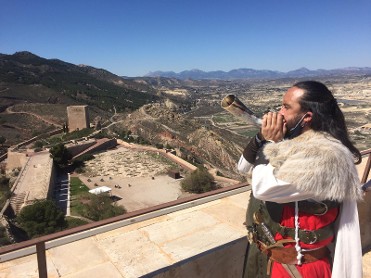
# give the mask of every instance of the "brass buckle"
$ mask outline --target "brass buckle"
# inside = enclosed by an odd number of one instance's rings
[[[253,232],[249,231],[247,233],[247,238],[249,243],[251,244],[256,241],[254,241],[255,238]]]
[[[247,226],[247,238],[250,244],[255,243],[259,240],[258,239],[256,228],[253,226]]]
[[[314,215],[321,216],[327,213],[328,211],[328,206],[323,202],[318,202],[319,204],[323,206],[324,210],[324,212],[320,213],[314,213]]]
[[[318,240],[318,238],[315,232],[314,231],[306,230],[301,230],[302,232],[302,236],[308,240],[306,241],[309,241],[308,245],[309,244],[313,244],[317,242]]]

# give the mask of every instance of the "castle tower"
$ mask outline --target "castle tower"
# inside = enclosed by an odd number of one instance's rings
[[[86,105],[82,105],[78,106],[68,106],[67,109],[68,127],[68,131],[71,132],[77,130],[79,130],[90,127],[88,108],[88,106]]]

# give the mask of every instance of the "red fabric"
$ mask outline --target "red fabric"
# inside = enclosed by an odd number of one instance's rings
[[[313,230],[319,229],[335,221],[339,211],[337,207],[329,210],[326,214],[319,216],[299,212],[299,221],[300,229]],[[326,257],[322,259],[308,264],[296,265],[303,278],[331,278],[331,266],[329,261]],[[295,209],[289,206],[284,206],[281,223],[282,226],[291,227],[295,227]],[[281,264],[274,262],[272,267],[271,278],[290,278],[290,276]],[[333,240],[333,236],[329,238],[314,244],[306,244],[299,242],[300,246],[304,249],[312,249],[328,245]],[[284,238],[279,234],[277,233],[275,237],[277,241]],[[290,247],[296,245],[290,243],[284,247]]]

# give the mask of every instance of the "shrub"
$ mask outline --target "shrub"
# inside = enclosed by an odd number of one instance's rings
[[[64,140],[71,140],[78,139],[80,138],[89,136],[95,130],[92,128],[84,128],[86,129],[76,130],[66,134],[64,137]]]
[[[36,141],[33,146],[35,149],[41,149],[43,147],[44,143],[41,141]]]
[[[6,233],[5,227],[4,227],[0,225],[0,246],[2,246],[6,245],[11,244],[11,242]]]
[[[51,148],[49,152],[50,152],[54,162],[60,167],[66,167],[69,161],[72,157],[71,153],[68,150],[64,145],[65,144],[57,144]]]
[[[63,211],[57,207],[53,201],[49,200],[43,200],[41,201],[36,201],[34,204],[24,207],[19,214],[16,219],[17,222],[21,227],[27,234],[29,238],[33,238],[38,236],[45,235],[58,231],[63,230],[66,226],[66,224]]]
[[[0,208],[2,208],[7,200],[9,197],[10,199],[11,193],[9,183],[10,178],[3,176],[5,175],[0,175]]]
[[[89,222],[82,219],[70,217],[66,217],[66,218],[68,229],[76,227],[89,223]]]
[[[2,145],[6,142],[6,138],[4,136],[0,136],[0,145]]]
[[[202,167],[200,167],[186,176],[181,182],[181,185],[182,189],[188,192],[195,193],[202,193],[210,191],[216,189],[216,185],[215,185],[213,176],[208,172],[206,168]]]
[[[109,195],[103,193],[98,195],[90,194],[80,196],[79,200],[80,204],[77,209],[78,213],[82,216],[92,220],[97,221],[105,219],[126,213],[126,211],[124,207],[113,204],[113,203]]]
[[[85,171],[84,167],[82,166],[83,167],[80,166],[78,167],[74,170],[74,171],[79,174],[86,172]]]

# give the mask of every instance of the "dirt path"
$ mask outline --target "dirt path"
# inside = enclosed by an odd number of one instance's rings
[[[24,114],[33,116],[40,120],[45,122],[51,125],[52,125],[59,127],[63,127],[60,124],[44,118],[37,114],[30,112],[17,111],[13,111],[11,110],[12,106],[9,107],[8,106],[4,112],[4,113],[11,114]]]

